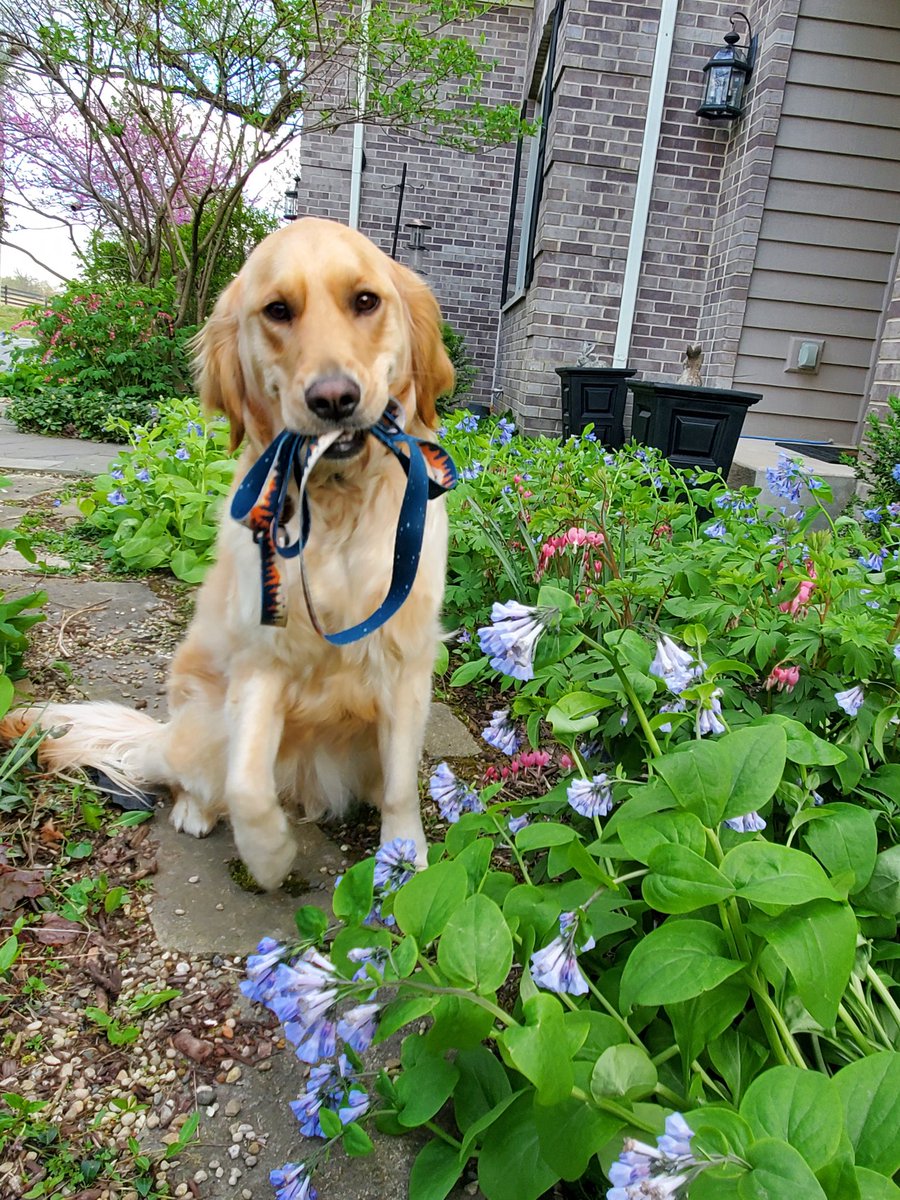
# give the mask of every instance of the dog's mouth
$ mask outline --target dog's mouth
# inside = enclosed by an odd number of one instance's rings
[[[357,429],[355,430],[348,430],[340,435],[324,452],[323,457],[330,459],[348,459],[356,456],[362,451],[367,434],[367,430]]]

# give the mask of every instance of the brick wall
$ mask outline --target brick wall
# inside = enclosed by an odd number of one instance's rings
[[[871,382],[868,392],[868,411],[884,412],[888,397],[900,395],[900,248],[898,248],[897,265],[891,296],[885,312],[883,324],[871,375]]]
[[[447,320],[465,335],[467,346],[479,369],[472,397],[481,404],[490,402],[498,319],[498,305],[514,147],[508,146],[471,155],[371,126],[365,130],[365,168],[362,179],[359,229],[390,253],[403,163],[407,163],[407,181],[397,253],[398,260],[419,271],[435,289]],[[483,57],[495,61],[480,99],[489,104],[519,103],[532,14],[530,5],[498,6],[458,30],[472,41],[484,35]],[[352,132],[349,126],[335,133],[305,135],[302,140],[301,203],[304,213],[347,221],[349,213],[351,143]],[[424,234],[425,248],[412,251],[406,221],[423,220],[433,227]]]
[[[611,364],[659,16],[659,3],[569,0],[559,45],[534,281],[527,295],[510,306],[502,318],[498,380],[503,389],[502,405],[514,408],[525,427],[546,432],[559,431],[558,366],[574,364],[586,340],[596,342],[599,361]],[[647,378],[678,378],[685,343],[700,340],[706,348],[705,381],[729,386],[774,145],[780,101],[799,0],[761,0],[747,10],[761,43],[744,120],[732,125],[712,124],[695,115],[703,84],[702,66],[727,33],[733,5],[714,0],[682,0],[675,32],[628,365]],[[525,78],[533,78],[538,38],[532,36]]]

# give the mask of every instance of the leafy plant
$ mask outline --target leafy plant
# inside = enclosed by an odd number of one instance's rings
[[[226,449],[227,435],[223,423],[216,421],[209,425],[202,421],[195,401],[176,398],[163,404],[154,427],[134,426],[121,419],[111,425],[130,445],[111,465],[109,471],[95,479],[92,492],[78,502],[90,526],[98,532],[105,556],[116,569],[134,572],[166,567],[185,582],[199,582],[211,560],[215,541],[217,507],[228,491],[234,464]]]
[[[876,507],[900,503],[900,397],[892,396],[887,400],[887,409],[883,414],[873,410],[868,415],[865,435],[858,458],[846,460],[855,467],[857,476],[871,491],[871,499]]]
[[[20,429],[103,439],[108,434],[111,420],[148,421],[160,397],[187,393],[191,386],[186,343],[194,328],[175,328],[171,314],[173,299],[170,288],[129,285],[87,293],[81,285],[71,285],[65,292],[28,311],[20,326],[27,329],[31,341],[13,349],[11,370],[0,378],[0,390],[12,400],[7,413]]]
[[[442,324],[443,342],[455,371],[455,382],[452,394],[443,404],[453,405],[469,393],[478,371],[467,349],[464,335],[453,328],[447,321]]]

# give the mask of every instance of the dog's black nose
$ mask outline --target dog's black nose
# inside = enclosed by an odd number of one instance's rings
[[[339,421],[349,416],[357,407],[361,398],[358,384],[345,375],[325,376],[316,380],[306,389],[305,396],[306,403],[313,414],[324,420]]]

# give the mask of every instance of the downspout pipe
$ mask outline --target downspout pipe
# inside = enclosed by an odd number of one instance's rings
[[[654,58],[649,87],[647,114],[637,176],[633,211],[628,243],[612,365],[621,368],[627,365],[634,323],[646,233],[649,215],[668,75],[678,9],[678,0],[662,0]]]
[[[358,229],[360,215],[365,126],[361,120],[354,123],[352,135],[349,222],[350,228]],[[362,0],[361,15],[361,26],[362,42],[359,53],[356,83],[356,99],[357,113],[361,114],[365,110],[368,82],[368,41],[371,0]]]

